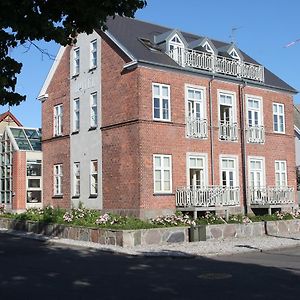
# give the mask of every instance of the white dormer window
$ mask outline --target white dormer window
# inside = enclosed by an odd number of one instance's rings
[[[214,52],[212,48],[209,44],[208,42],[205,42],[202,47],[204,48],[206,52],[213,54],[214,54]]]
[[[232,49],[229,54],[232,58],[239,60],[240,60],[240,57],[235,49]]]
[[[175,34],[171,40],[170,38],[169,45],[169,49],[170,55],[178,64],[182,65],[183,59],[183,53],[184,45],[183,43],[177,34],[176,35]]]

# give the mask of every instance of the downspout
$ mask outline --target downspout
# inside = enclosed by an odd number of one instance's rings
[[[243,194],[244,214],[246,215],[248,212],[248,204],[247,200],[248,198],[247,177],[248,179],[247,172],[247,166],[246,145],[246,125],[245,108],[245,104],[244,89],[246,86],[246,82],[243,83],[243,84],[239,86],[239,95],[241,106],[240,104],[241,109],[240,110],[241,130],[241,148],[242,168],[242,174],[243,190]]]
[[[212,82],[214,79],[214,74],[212,78],[209,82],[209,101],[210,119],[210,125],[209,123],[210,129],[210,144],[211,168],[211,185],[214,185],[214,137],[213,118],[213,114],[212,95],[212,91],[211,86]]]

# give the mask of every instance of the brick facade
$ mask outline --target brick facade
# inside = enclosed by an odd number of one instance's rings
[[[70,69],[69,65],[70,55],[70,46],[65,51],[47,90],[48,99],[42,103],[42,147],[44,159],[43,172],[43,178],[44,182],[43,187],[43,199],[44,205],[51,205],[61,207],[70,207],[70,143],[69,139],[70,129],[70,107],[69,103],[70,99],[69,95],[70,77]],[[59,104],[63,104],[63,125],[62,136],[58,137],[53,137],[53,124],[54,116],[53,112],[54,106]],[[53,168],[54,164],[62,164],[63,180],[63,195],[60,197],[54,197]]]
[[[14,153],[13,151],[13,160],[12,177],[14,178],[13,183],[12,192],[13,190],[12,205],[12,210],[17,211],[26,209],[26,156],[26,152],[15,151]]]

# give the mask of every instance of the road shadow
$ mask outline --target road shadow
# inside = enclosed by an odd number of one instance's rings
[[[292,270],[287,271],[279,268],[267,267],[256,264],[250,264],[222,261],[204,257],[197,257],[176,251],[169,251],[155,252],[151,257],[147,251],[147,256],[135,256],[111,253],[95,249],[69,247],[56,244],[50,244],[46,241],[33,240],[0,233],[0,299],[6,300],[15,299],[40,299],[44,300],[51,299],[146,299],[233,299],[239,297],[246,299],[298,299],[300,290],[300,277]]]

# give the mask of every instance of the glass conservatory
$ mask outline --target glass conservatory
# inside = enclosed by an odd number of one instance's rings
[[[1,139],[1,157],[0,161],[1,165],[0,203],[4,204],[8,210],[21,211],[31,207],[42,207],[42,162],[41,139],[41,134],[38,129],[19,127],[13,127],[7,126],[5,129]]]

